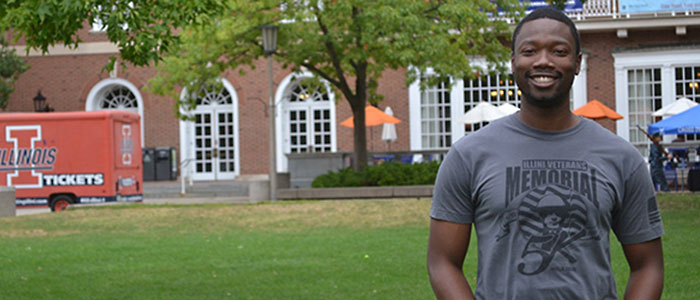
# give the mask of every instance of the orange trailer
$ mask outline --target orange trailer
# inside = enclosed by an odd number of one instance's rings
[[[16,191],[16,203],[19,208],[24,207],[49,206],[56,211],[65,209],[70,203],[95,203],[119,201],[142,202],[142,159],[139,114],[125,111],[96,111],[92,112],[23,113],[0,113],[0,132],[3,136],[0,140],[0,186],[14,186]]]

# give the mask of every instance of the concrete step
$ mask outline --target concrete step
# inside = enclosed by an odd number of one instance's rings
[[[238,181],[195,182],[191,185],[185,182],[185,193],[181,195],[182,189],[181,181],[165,181],[145,182],[143,190],[144,199],[167,198],[211,198],[234,197],[248,197],[248,182]]]

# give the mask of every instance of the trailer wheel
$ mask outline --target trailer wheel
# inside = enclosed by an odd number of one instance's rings
[[[70,196],[64,195],[60,195],[55,197],[51,203],[51,210],[54,211],[62,211],[66,209],[72,202],[73,204],[73,200]]]

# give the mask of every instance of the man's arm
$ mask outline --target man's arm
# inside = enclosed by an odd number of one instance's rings
[[[474,299],[473,293],[464,276],[462,269],[463,263],[469,244],[471,229],[471,224],[461,224],[433,219],[431,219],[429,240],[427,254],[427,263],[430,280],[432,287],[437,298],[441,300],[446,299]]]
[[[625,295],[624,299],[660,299],[662,294],[664,275],[663,255],[661,239],[658,238],[653,240],[636,244],[623,245],[623,249],[630,268],[630,274],[628,283],[626,287]]]

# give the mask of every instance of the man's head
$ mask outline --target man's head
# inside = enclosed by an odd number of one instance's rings
[[[513,33],[512,38],[512,42],[511,46],[513,53],[515,50],[515,42],[518,35],[523,25],[528,22],[538,19],[545,18],[556,20],[565,24],[568,26],[571,33],[575,40],[576,50],[576,55],[581,53],[580,41],[580,37],[577,29],[574,23],[570,18],[560,11],[556,9],[549,7],[542,7],[532,12],[522,19],[516,27]]]
[[[511,64],[514,76],[526,103],[539,107],[545,108],[568,105],[569,92],[575,76],[579,72],[581,59],[579,38],[574,24],[568,17],[559,11],[551,8],[540,8],[527,16],[519,23],[514,32],[512,43],[513,50]]]
[[[662,137],[661,139],[661,136],[659,132],[655,132],[657,133],[652,134],[652,138],[657,141],[661,141]]]

